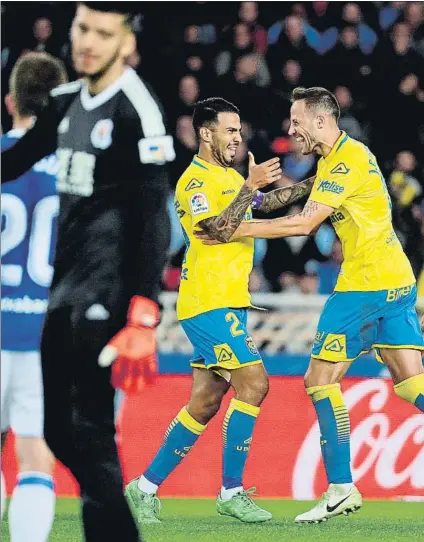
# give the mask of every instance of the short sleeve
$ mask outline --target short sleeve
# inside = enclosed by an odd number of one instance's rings
[[[188,213],[192,218],[193,226],[205,219],[219,215],[221,211],[219,204],[219,200],[220,192],[216,189],[216,185],[209,180],[203,179],[200,177],[187,179],[186,183],[180,186],[178,192],[178,198],[180,202],[184,199],[185,207]]]
[[[353,194],[357,190],[361,183],[361,176],[357,168],[351,168],[343,163],[330,171],[324,178],[318,177],[315,182],[310,195],[309,199],[337,209],[343,204],[345,200]]]

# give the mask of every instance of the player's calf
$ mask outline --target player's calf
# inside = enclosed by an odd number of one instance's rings
[[[23,542],[29,540],[36,542],[41,542],[47,539],[53,523],[55,504],[55,495],[52,474],[54,458],[43,439],[39,437],[16,437],[16,453],[19,464],[19,473],[17,477],[17,483],[13,492],[9,509],[9,520],[12,539],[17,542]]]
[[[221,490],[217,500],[217,509],[219,514],[230,515],[244,522],[256,522],[267,521],[273,517],[270,513],[258,507],[243,488],[243,473],[252,441],[253,430],[260,411],[260,406],[268,393],[269,385],[268,376],[262,363],[242,367],[231,371],[231,381],[235,391],[236,397],[231,401],[224,420],[223,429],[223,443],[224,447],[223,462],[223,478]]]
[[[403,348],[380,348],[379,354],[389,369],[394,382],[394,391],[398,396],[414,405],[424,413],[424,371],[422,363],[422,352],[417,349]]]
[[[410,377],[402,381],[394,386],[394,391],[398,396],[416,406],[420,410],[424,413],[424,373],[423,373]]]

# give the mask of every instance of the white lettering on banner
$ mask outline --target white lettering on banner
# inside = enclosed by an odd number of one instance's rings
[[[372,379],[363,381],[351,387],[344,395],[347,406],[349,410],[370,395],[368,406],[371,414],[366,417],[352,430],[351,443],[351,456],[353,468],[352,472],[355,482],[370,474],[370,469],[374,466],[375,482],[384,489],[395,488],[406,482],[410,483],[411,487],[415,489],[424,489],[424,414],[415,414],[408,418],[390,434],[390,417],[385,413],[380,411],[386,406],[389,396],[391,383],[383,380]],[[316,498],[315,489],[316,478],[321,459],[320,438],[320,431],[317,421],[307,434],[299,450],[293,471],[292,486],[293,499],[310,500]],[[397,462],[405,446],[409,442],[421,447],[415,457],[411,457],[406,466],[400,471],[396,470]],[[361,464],[357,465],[355,460],[363,446],[368,448],[369,452]]]

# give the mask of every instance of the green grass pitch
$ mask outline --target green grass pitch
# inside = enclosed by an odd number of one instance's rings
[[[235,519],[218,516],[215,511],[215,504],[213,500],[175,499],[163,499],[162,525],[144,527],[144,539],[148,542],[272,542],[290,541],[309,542],[311,539],[325,542],[334,541],[352,542],[367,541],[411,541],[424,541],[424,503],[367,501],[360,512],[354,515],[338,517],[318,525],[295,525],[293,519],[295,515],[308,509],[310,503],[284,500],[259,500],[262,506],[274,513],[274,519],[268,523],[257,525],[242,524]],[[55,523],[49,542],[82,542],[78,502],[74,499],[59,499],[57,503]],[[3,542],[9,542],[7,522],[3,521],[2,538]]]

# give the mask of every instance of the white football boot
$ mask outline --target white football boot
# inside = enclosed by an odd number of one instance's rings
[[[360,509],[362,505],[362,497],[358,490],[354,485],[347,491],[344,484],[330,484],[328,490],[323,495],[319,502],[309,511],[299,515],[295,519],[295,523],[318,523],[326,521],[330,518],[343,514],[346,515],[353,513]]]

